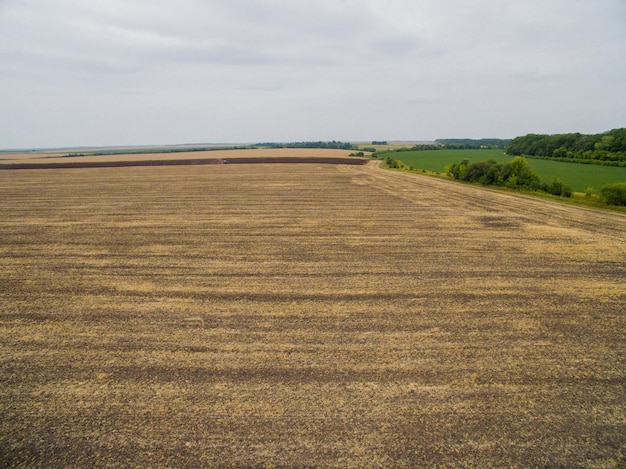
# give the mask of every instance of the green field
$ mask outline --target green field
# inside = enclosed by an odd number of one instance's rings
[[[573,191],[584,192],[589,186],[598,190],[606,184],[618,182],[626,182],[626,168],[570,163],[529,158],[528,162],[531,168],[536,171],[544,182],[551,182],[554,177],[558,177],[572,187]],[[389,154],[392,158],[400,161],[409,166],[430,171],[443,172],[446,165],[452,163],[457,163],[465,159],[474,162],[492,159],[499,163],[511,162],[512,157],[504,154],[502,150],[448,150],[414,151],[400,152]]]

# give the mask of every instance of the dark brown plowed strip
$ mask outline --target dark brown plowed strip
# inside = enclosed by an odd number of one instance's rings
[[[283,163],[326,164],[363,165],[369,161],[361,158],[314,157],[253,157],[245,158],[219,159],[195,159],[173,160],[147,160],[96,162],[73,162],[51,163],[27,163],[5,164],[0,165],[0,170],[35,169],[63,169],[86,168],[121,167],[152,166],[172,166],[195,165],[220,164],[250,164]]]

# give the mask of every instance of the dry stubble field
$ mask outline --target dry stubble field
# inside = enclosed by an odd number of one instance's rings
[[[561,206],[418,176],[364,167],[307,164],[233,165],[7,171],[0,172],[0,411],[0,460],[4,466],[37,467],[616,467],[626,465],[626,308],[626,216]]]
[[[279,157],[300,158],[318,157],[323,158],[347,158],[353,151],[347,150],[309,148],[278,148],[272,149],[259,148],[255,149],[229,149],[205,151],[183,152],[172,152],[125,154],[118,154],[68,157],[63,155],[69,153],[65,151],[50,152],[42,151],[35,151],[28,153],[10,153],[0,154],[0,167],[23,163],[37,164],[84,163],[91,163],[141,161],[168,161],[186,159],[227,159],[250,158],[275,158]]]

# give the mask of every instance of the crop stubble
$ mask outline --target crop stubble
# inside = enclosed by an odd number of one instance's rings
[[[626,220],[625,216],[567,207],[418,176],[382,171],[370,166],[256,164],[238,165],[15,171],[0,173],[0,290],[1,404],[0,459],[6,464],[57,467],[304,466],[614,467],[624,464],[626,433],[625,302]]]

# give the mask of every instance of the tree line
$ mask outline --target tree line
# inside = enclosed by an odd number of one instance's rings
[[[278,148],[314,148],[331,149],[354,150],[359,150],[358,145],[346,142],[337,141],[333,140],[334,141],[308,141],[284,143],[276,142],[257,143],[255,146],[259,147]]]
[[[510,163],[498,164],[493,160],[471,163],[466,159],[459,163],[446,166],[446,173],[455,179],[486,185],[493,185],[507,187],[513,189],[535,191],[542,191],[550,194],[568,198],[572,196],[572,189],[560,179],[555,177],[550,184],[543,183],[539,177],[529,166],[523,156],[517,156]],[[626,182],[606,184],[600,191],[600,199],[608,205],[626,206]],[[585,195],[589,198],[593,194],[589,192]]]
[[[437,139],[436,143],[441,145],[445,149],[503,149],[512,141],[509,139],[483,138],[485,139]]]
[[[604,133],[592,135],[577,133],[547,135],[541,134],[531,134],[515,138],[506,146],[505,150],[507,154],[514,156],[524,155],[530,157],[540,158],[583,163],[598,164],[614,166],[626,166],[626,128],[618,128]]]

